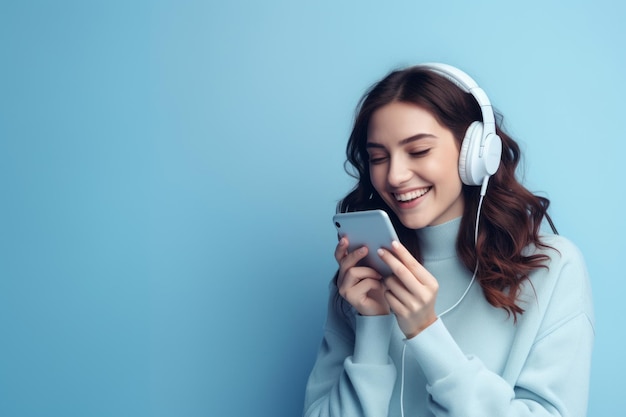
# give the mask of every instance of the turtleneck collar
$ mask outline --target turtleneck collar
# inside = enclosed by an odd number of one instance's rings
[[[445,223],[434,226],[429,226],[416,230],[420,245],[421,253],[424,261],[429,260],[439,260],[457,256],[456,247],[456,243],[461,221],[461,216]]]

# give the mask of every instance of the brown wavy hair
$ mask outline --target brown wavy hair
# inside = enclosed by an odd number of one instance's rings
[[[455,249],[463,263],[471,273],[478,264],[476,280],[481,286],[486,300],[493,306],[504,309],[517,320],[517,315],[525,312],[518,302],[521,285],[532,270],[544,266],[549,257],[544,254],[525,254],[524,249],[529,246],[548,247],[540,241],[539,232],[543,219],[547,220],[555,233],[555,228],[547,212],[549,202],[547,198],[535,195],[525,188],[516,178],[516,171],[521,158],[520,146],[501,128],[502,116],[496,113],[496,132],[502,140],[502,153],[500,167],[490,179],[480,214],[480,225],[475,245],[474,233],[480,194],[480,186],[463,185],[462,191],[465,201],[464,210]],[[462,90],[451,81],[427,69],[415,67],[393,71],[369,89],[359,102],[353,128],[346,148],[347,160],[345,164],[346,171],[358,181],[352,191],[338,203],[337,211],[342,212],[381,209],[388,213],[402,243],[411,251],[418,261],[422,261],[417,234],[403,225],[394,213],[376,192],[370,180],[369,158],[366,147],[369,122],[374,112],[385,105],[395,101],[415,104],[430,112],[440,124],[448,128],[460,145],[470,124],[475,121],[482,121],[482,113],[475,98]]]

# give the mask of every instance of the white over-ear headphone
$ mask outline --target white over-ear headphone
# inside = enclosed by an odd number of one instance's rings
[[[462,182],[467,185],[475,186],[482,185],[481,194],[484,195],[489,177],[496,172],[499,167],[502,149],[502,143],[500,138],[496,133],[495,119],[491,104],[486,94],[469,75],[455,67],[446,64],[436,63],[424,63],[416,66],[433,72],[449,80],[466,92],[472,94],[477,101],[481,109],[483,122],[475,121],[468,128],[462,143],[459,160],[459,172]]]

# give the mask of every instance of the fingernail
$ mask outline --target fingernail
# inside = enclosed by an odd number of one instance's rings
[[[392,244],[391,242],[393,248],[398,248],[400,247],[400,243],[398,241],[394,240],[393,239]]]
[[[365,254],[366,252],[366,247],[361,247],[359,250],[359,254]]]
[[[379,256],[383,256],[385,252],[382,248],[379,248],[377,251],[377,252]]]

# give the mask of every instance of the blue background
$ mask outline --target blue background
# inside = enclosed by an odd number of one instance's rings
[[[330,220],[336,203],[353,184],[343,170],[344,148],[357,100],[369,85],[396,67],[427,61],[444,61],[467,70],[484,88],[525,152],[524,181],[530,189],[552,199],[552,214],[561,232],[582,248],[592,277],[597,321],[589,416],[615,415],[626,408],[626,398],[620,388],[626,369],[623,353],[625,274],[618,262],[624,255],[624,141],[625,53],[623,49],[625,6],[617,1],[522,2],[456,1],[151,1],[0,1],[0,416],[293,416],[301,413],[305,382],[319,344],[325,314],[327,286],[335,267],[332,255],[336,239]]]

